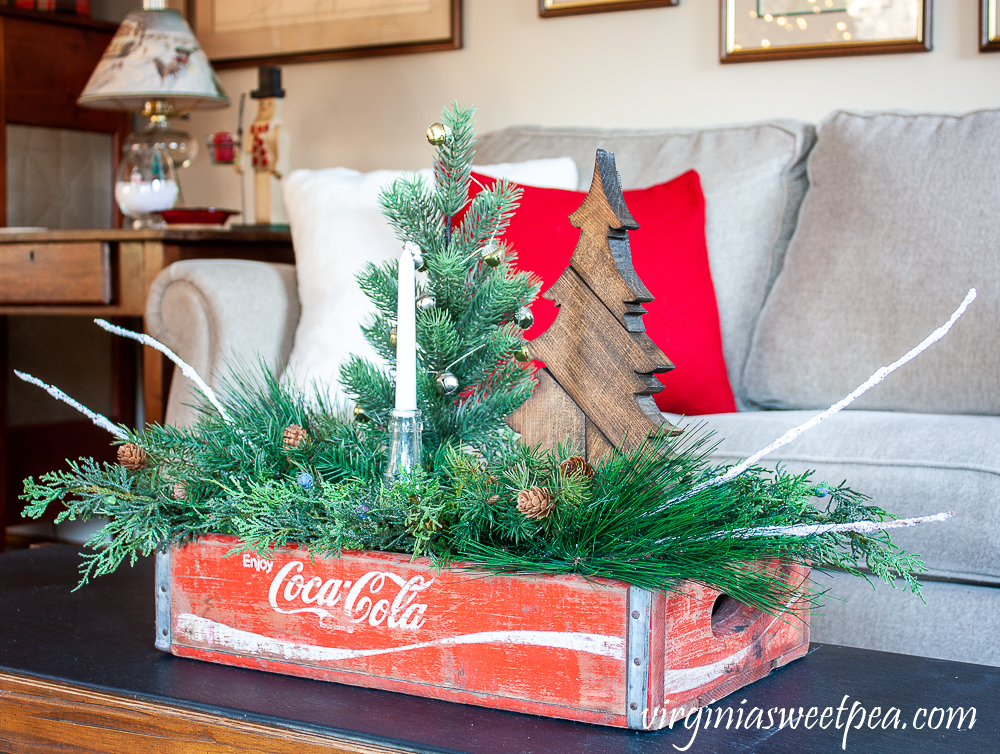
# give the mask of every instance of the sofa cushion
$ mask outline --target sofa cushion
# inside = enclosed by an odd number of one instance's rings
[[[295,249],[299,294],[302,312],[285,376],[306,390],[323,389],[335,403],[345,400],[338,384],[340,367],[352,353],[376,363],[380,360],[365,338],[360,326],[375,309],[356,281],[356,275],[368,262],[381,263],[398,258],[403,245],[383,215],[378,198],[381,192],[408,172],[385,170],[363,173],[343,167],[320,170],[296,170],[281,182]],[[501,176],[531,184],[571,188],[578,182],[575,163],[565,157],[483,167],[479,170],[495,177]],[[429,184],[433,183],[433,171],[426,169],[416,173]]]
[[[931,575],[1000,585],[1000,507],[995,502],[1000,499],[1000,417],[940,415],[861,411],[845,411],[831,417],[761,462],[771,467],[782,461],[791,472],[816,471],[814,478],[837,485],[846,480],[851,489],[871,496],[873,503],[902,518],[955,510],[954,517],[943,523],[932,523],[892,533],[895,543],[922,556]],[[713,463],[733,463],[752,454],[816,414],[810,410],[709,415],[697,419],[715,431],[719,446],[709,457]]]
[[[928,581],[922,584],[923,601],[908,591],[900,581],[895,588],[879,581],[873,587],[861,579],[841,573],[820,574],[813,572],[816,587],[830,591],[822,600],[822,607],[812,610],[810,632],[811,641],[996,666],[1000,666],[1000,643],[996,639],[1000,628],[1000,588]]]
[[[961,116],[835,113],[820,126],[818,141],[808,160],[810,185],[783,268],[767,300],[743,377],[747,398],[763,408],[823,408],[841,398],[881,366],[896,360],[946,320],[972,286],[980,296],[946,338],[855,403],[856,408],[937,413],[1000,414],[1000,340],[997,327],[1000,311],[1000,109]]]
[[[589,188],[597,147],[614,152],[624,189],[640,188],[662,183],[692,168],[699,173],[706,200],[706,234],[710,264],[717,298],[726,364],[739,408],[745,408],[740,381],[752,334],[766,294],[779,270],[807,184],[804,159],[814,141],[813,125],[792,121],[774,121],[755,124],[699,129],[639,130],[573,129],[518,126],[483,135],[477,147],[477,163],[506,161],[568,155],[577,161],[583,191]]]

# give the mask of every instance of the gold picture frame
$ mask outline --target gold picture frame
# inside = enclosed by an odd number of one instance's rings
[[[996,0],[982,0],[980,8],[980,52],[991,52],[1000,51],[1000,3]]]
[[[870,0],[866,3],[850,3],[846,0],[721,0],[721,63],[731,63],[783,59],[916,52],[932,51],[931,30],[932,0]]]
[[[462,48],[462,0],[352,0],[334,4],[327,10],[318,10],[316,0],[291,0],[278,4],[270,0],[188,0],[188,17],[199,41],[216,68],[225,68],[349,58],[455,49]]]
[[[681,0],[539,0],[539,15],[543,18],[606,12],[657,7],[666,7],[677,6]]]

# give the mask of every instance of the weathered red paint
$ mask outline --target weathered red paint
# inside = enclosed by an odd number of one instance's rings
[[[479,574],[462,569],[436,570],[428,560],[380,552],[345,552],[341,558],[311,558],[307,551],[293,547],[276,550],[271,561],[224,555],[238,544],[235,538],[213,535],[171,550],[171,652],[179,656],[473,704],[627,728],[630,596],[627,583],[570,576],[523,577]],[[713,634],[713,610],[720,592],[687,582],[676,592],[652,595],[647,705],[652,717],[657,710],[708,704],[805,653],[808,642],[808,610],[780,619],[740,612],[739,604],[719,605]],[[800,567],[795,576],[805,578],[809,571]]]

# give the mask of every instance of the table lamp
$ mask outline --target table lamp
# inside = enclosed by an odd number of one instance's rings
[[[221,108],[231,104],[204,52],[187,23],[178,12],[164,7],[164,0],[144,0],[143,10],[129,13],[120,26],[77,101],[80,106],[101,109],[135,111],[148,119],[145,126],[127,137],[123,146],[123,156],[115,186],[115,197],[123,213],[132,220],[133,227],[156,227],[163,223],[153,218],[153,214],[174,207],[179,191],[174,169],[188,165],[197,153],[197,142],[188,134],[170,127],[168,119],[182,115],[196,108]]]

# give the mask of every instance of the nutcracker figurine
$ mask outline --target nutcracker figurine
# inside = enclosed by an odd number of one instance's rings
[[[281,70],[278,66],[263,65],[258,68],[259,87],[249,95],[258,101],[258,113],[249,130],[249,149],[251,166],[254,172],[255,221],[257,225],[287,225],[288,221],[281,193],[280,180],[289,170],[289,135],[282,121],[282,108],[285,92],[281,86]]]

